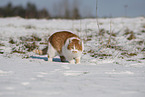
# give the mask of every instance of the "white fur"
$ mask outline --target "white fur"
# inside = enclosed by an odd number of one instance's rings
[[[50,61],[51,62],[53,57],[54,57],[59,54],[57,52],[52,45],[51,46],[50,42],[48,42],[48,53],[47,51],[49,58],[48,56],[48,61]]]
[[[68,39],[71,40],[75,39],[80,40],[80,39],[76,37],[72,37]]]
[[[51,62],[53,57],[57,56],[55,55],[63,56],[67,59],[66,60],[73,64],[75,63],[75,60],[73,59],[79,59],[80,60],[82,53],[83,52],[76,49],[75,50],[75,46],[74,45],[74,49],[70,50],[67,49],[68,45],[69,45],[69,41],[70,39],[67,39],[66,43],[65,44],[62,48],[62,52],[60,55],[55,48],[54,50],[54,48],[50,43],[49,41],[48,44],[48,53],[47,51],[49,58],[48,56],[48,61],[50,61]],[[77,51],[77,53],[72,53],[72,51]],[[79,39],[74,37],[72,38],[71,39]],[[82,42],[82,46],[83,48],[83,44]]]

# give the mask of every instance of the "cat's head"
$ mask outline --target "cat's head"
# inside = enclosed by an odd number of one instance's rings
[[[83,42],[79,39],[69,39],[69,43],[67,47],[67,49],[71,51],[73,53],[77,53],[81,51],[82,53],[83,49]]]

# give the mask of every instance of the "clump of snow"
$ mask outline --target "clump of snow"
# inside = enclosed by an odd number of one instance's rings
[[[12,71],[6,71],[0,70],[0,76],[3,76],[13,73]]]
[[[112,71],[114,72],[106,72],[106,74],[132,74],[130,75],[135,74],[133,72],[129,71],[124,71],[118,72]]]
[[[70,71],[65,71],[64,74],[66,76],[79,76],[83,74],[87,74],[89,72],[85,71],[81,72],[83,71],[74,71],[68,70]]]

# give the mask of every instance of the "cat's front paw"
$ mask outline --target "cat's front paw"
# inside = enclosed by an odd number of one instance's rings
[[[69,63],[71,64],[75,64],[75,61],[74,60],[70,60]]]
[[[52,58],[48,58],[48,62],[52,62]]]
[[[75,61],[76,59],[76,64],[80,64],[80,58],[76,58]]]

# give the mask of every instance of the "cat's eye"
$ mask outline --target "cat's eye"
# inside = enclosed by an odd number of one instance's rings
[[[74,47],[71,47],[71,49],[74,49]]]

